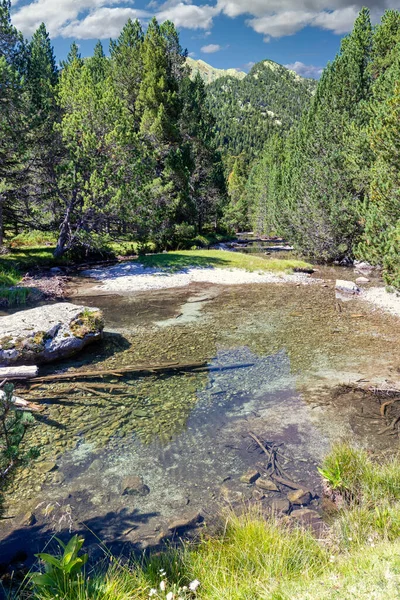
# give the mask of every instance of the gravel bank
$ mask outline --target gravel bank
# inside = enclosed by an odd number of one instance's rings
[[[201,268],[189,268],[175,273],[171,273],[153,268],[145,268],[141,265],[136,263],[125,263],[109,267],[84,271],[81,275],[94,278],[102,282],[98,289],[117,292],[143,291],[157,289],[183,287],[195,282],[202,282],[225,285],[235,285],[259,283],[308,283],[312,281],[307,274],[299,273],[294,274],[259,272],[249,272],[243,269]]]
[[[397,293],[391,293],[387,292],[385,288],[381,287],[374,287],[368,289],[364,291],[360,297],[365,300],[386,311],[398,316],[400,316],[400,295]]]

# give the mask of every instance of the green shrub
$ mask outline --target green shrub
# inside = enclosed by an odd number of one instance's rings
[[[99,234],[94,232],[80,231],[75,240],[73,245],[66,253],[66,257],[74,261],[93,259],[101,259],[114,258],[115,256],[111,244],[111,240],[109,236],[104,234]]]
[[[7,265],[0,269],[0,286],[12,286],[18,283],[21,279],[21,275],[19,271],[13,267]]]
[[[25,287],[15,287],[9,288],[0,286],[0,306],[7,307],[23,305],[27,303],[31,290]]]
[[[10,240],[9,244],[11,248],[21,248],[25,247],[46,246],[50,246],[55,245],[56,241],[56,234],[53,232],[45,232],[37,230],[33,230],[21,233],[14,237]]]

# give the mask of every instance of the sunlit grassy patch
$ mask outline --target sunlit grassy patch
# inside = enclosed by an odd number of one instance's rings
[[[172,271],[178,271],[186,268],[197,267],[236,268],[254,272],[260,271],[269,272],[290,272],[296,269],[304,269],[311,268],[311,265],[303,261],[294,259],[284,259],[256,256],[249,254],[219,250],[189,250],[185,251],[175,251],[166,253],[152,254],[140,257],[140,262],[147,267],[153,267],[166,269]]]

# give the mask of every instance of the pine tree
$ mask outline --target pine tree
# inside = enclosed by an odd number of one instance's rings
[[[92,71],[90,63],[82,65],[78,59],[74,59],[67,69],[62,72],[60,81],[59,98],[60,107],[63,111],[60,130],[66,151],[65,158],[59,168],[57,186],[60,198],[63,202],[63,210],[61,215],[60,232],[55,255],[60,256],[69,249],[79,247],[88,251],[92,248],[95,230],[100,231],[109,217],[117,218],[120,208],[134,193],[137,199],[140,195],[140,175],[143,171],[144,155],[139,156],[139,144],[129,126],[130,116],[122,101],[116,95],[111,79],[98,80],[97,73]]]
[[[110,51],[112,66],[112,75],[115,87],[121,99],[123,99],[128,109],[134,117],[135,129],[139,130],[140,122],[139,116],[136,112],[136,105],[143,73],[142,47],[144,36],[139,20],[132,21],[130,18],[125,25],[118,39],[110,42]]]
[[[100,41],[98,41],[95,46],[93,56],[88,59],[87,64],[92,76],[94,83],[99,83],[105,80],[105,78],[109,75],[110,67],[109,62],[104,53],[103,47]]]
[[[3,240],[4,219],[7,215],[7,211],[11,211],[25,177],[25,159],[27,136],[27,101],[24,75],[26,68],[26,49],[24,45],[22,36],[11,23],[10,4],[9,0],[2,0],[0,4],[0,151],[0,246],[4,245]]]
[[[83,60],[79,51],[79,48],[75,41],[73,42],[70,47],[70,48],[69,52],[65,61],[61,61],[61,68],[64,69],[68,68],[74,61],[78,61],[81,66],[83,65]]]
[[[186,165],[189,172],[187,202],[182,215],[183,220],[193,223],[200,234],[203,229],[205,223],[213,223],[215,227],[221,216],[223,206],[226,202],[226,193],[222,161],[219,153],[216,149],[215,138],[213,132],[214,120],[207,107],[205,84],[198,73],[193,82],[187,76],[182,80],[181,93],[183,108],[181,118],[181,133],[185,146]]]
[[[54,103],[54,90],[58,80],[58,73],[53,49],[44,23],[43,22],[34,34],[28,48],[28,60],[27,79],[32,101],[36,109],[45,113],[53,109]]]

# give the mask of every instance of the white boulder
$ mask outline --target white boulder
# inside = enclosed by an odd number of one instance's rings
[[[75,305],[70,303],[57,303],[18,312],[12,315],[0,317],[0,366],[5,366],[19,364],[38,364],[52,361],[70,356],[78,352],[86,345],[102,337],[103,325],[102,313],[96,308]]]

